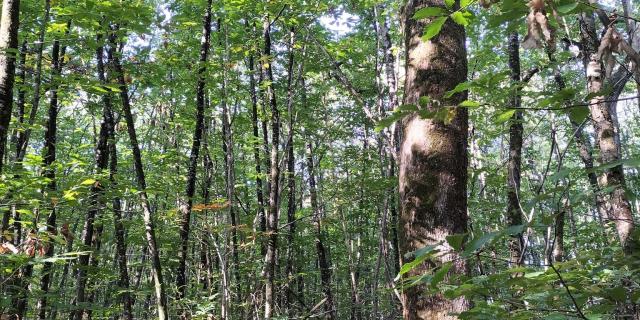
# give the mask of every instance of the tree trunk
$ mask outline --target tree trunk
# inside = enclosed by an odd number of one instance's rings
[[[112,117],[112,101],[110,92],[102,95],[103,105],[102,118],[99,135],[95,151],[95,174],[100,175],[108,168],[109,160],[109,138],[111,134],[113,119],[109,119]],[[82,234],[82,244],[85,250],[91,251],[96,248],[91,245],[94,238],[94,222],[101,209],[105,204],[102,199],[104,192],[104,187],[105,181],[97,181],[92,185],[89,200],[90,205],[85,218]],[[88,280],[87,269],[92,254],[87,253],[79,256],[77,267],[76,295],[75,304],[81,306],[85,303],[86,293],[86,285]],[[104,59],[103,61],[104,50],[102,46],[96,48],[96,58],[98,79],[102,85],[106,85],[107,81],[105,76]],[[74,311],[74,318],[78,320],[82,319],[87,311],[81,307]],[[97,43],[103,42],[103,35],[97,35]]]
[[[227,93],[228,75],[225,67],[222,72],[221,100],[222,110],[222,129],[223,141],[222,145],[225,158],[224,164],[225,174],[225,188],[229,211],[229,215],[231,224],[231,255],[233,260],[230,268],[235,278],[236,292],[239,299],[241,299],[241,289],[239,265],[238,240],[238,218],[234,207],[235,199],[235,173],[233,139],[233,133],[231,125],[232,114],[228,105],[228,95]],[[218,19],[218,29],[220,46],[223,50],[221,61],[223,66],[228,64],[228,50],[226,26],[222,26],[222,19]]]
[[[58,91],[62,65],[62,58],[65,53],[65,47],[61,47],[60,43],[57,39],[53,44],[52,55],[52,82],[50,90],[50,101],[46,126],[44,148],[46,151],[43,160],[43,166],[45,167],[44,176],[50,180],[47,186],[47,190],[54,196],[56,191],[55,169],[52,167],[56,159],[57,133],[58,99]],[[47,297],[51,280],[52,262],[46,262],[43,267],[40,288],[43,294],[38,301],[38,319],[45,319],[46,315],[47,301]],[[52,234],[56,234],[56,213],[57,209],[54,202],[46,222],[47,233]],[[46,245],[46,250],[45,255],[49,257],[53,256],[54,250],[53,241],[49,241]]]
[[[294,62],[295,32],[292,27],[290,30],[289,55],[287,81],[287,107],[288,119],[287,154],[287,188],[288,192],[287,215],[287,226],[288,226],[285,274],[286,278],[283,295],[283,305],[288,309],[288,315],[293,316],[293,310],[292,306],[293,300],[293,292],[291,288],[291,284],[294,277],[294,254],[296,250],[295,243],[296,219],[295,214],[296,210],[295,165],[294,142],[294,115],[293,104],[294,82],[293,78]],[[302,77],[302,63],[300,63],[299,76]]]
[[[625,253],[630,254],[638,249],[637,241],[631,237],[634,229],[634,224],[630,205],[627,197],[625,193],[625,182],[622,164],[606,169],[601,182],[603,188],[610,188],[608,201],[610,210],[610,219],[614,220],[619,239]],[[600,164],[607,164],[621,159],[619,151],[619,144],[615,137],[615,127],[611,111],[603,96],[596,96],[590,100],[590,111],[596,135],[596,142],[600,150]],[[600,77],[588,77],[588,88],[590,93],[597,93],[603,88],[604,80],[604,73]],[[592,63],[601,64],[601,60],[592,60]]]
[[[509,137],[509,156],[507,166],[507,219],[509,226],[522,225],[522,212],[520,204],[521,164],[523,139],[523,112],[517,109],[510,120]],[[516,109],[520,107],[521,103],[521,97],[519,88],[520,84],[520,76],[521,70],[520,66],[519,47],[520,46],[517,32],[512,32],[509,36],[508,44],[509,64],[511,75],[511,79],[514,91],[510,98],[510,107]],[[520,266],[523,246],[523,240],[522,233],[518,233],[509,240],[510,260],[513,266]]]
[[[187,282],[186,273],[186,263],[188,252],[188,243],[191,219],[191,210],[195,193],[195,185],[197,174],[198,159],[199,155],[204,124],[205,100],[205,89],[206,81],[205,76],[207,59],[210,47],[211,23],[211,7],[212,1],[208,0],[206,5],[205,12],[203,19],[203,33],[201,41],[199,64],[197,75],[196,98],[196,125],[193,137],[186,184],[185,198],[180,200],[180,211],[182,219],[180,225],[180,234],[181,246],[178,255],[179,264],[176,277],[176,283],[178,290],[177,300],[186,297]],[[182,317],[185,318],[189,315],[183,314]]]
[[[16,58],[18,50],[18,38],[19,18],[20,0],[3,0],[0,27],[0,173],[2,171],[6,145],[13,104],[13,89],[14,83]]]
[[[330,265],[327,251],[323,241],[324,237],[321,226],[321,213],[317,198],[315,170],[312,145],[309,141],[307,144],[307,164],[309,175],[309,185],[311,205],[313,214],[313,222],[315,230],[315,242],[321,280],[322,290],[325,298],[324,307],[327,319],[336,319],[336,311],[334,305],[333,296],[331,288],[331,267]]]
[[[133,299],[130,292],[130,282],[127,263],[127,258],[126,231],[123,222],[121,199],[115,196],[112,201],[114,220],[114,236],[116,240],[116,257],[119,271],[118,286],[122,293],[120,294],[122,303],[123,313],[122,317],[126,320],[133,320]],[[117,184],[116,178],[117,170],[117,146],[115,133],[114,129],[115,123],[113,115],[113,111],[111,111],[112,115],[108,118],[112,121],[110,124],[110,138],[109,149],[110,159],[109,164],[111,189],[115,191]]]
[[[258,114],[258,98],[256,90],[256,82],[254,73],[255,71],[253,53],[250,54],[248,63],[251,101],[252,105],[252,119],[253,139],[254,137],[253,146],[256,175],[255,179],[256,183],[256,193],[258,205],[257,212],[259,227],[259,231],[263,233],[266,232],[266,219],[262,177],[260,153],[261,153],[260,149],[259,123]],[[263,257],[266,253],[266,248],[263,241],[260,241],[261,253]]]
[[[279,162],[279,153],[280,117],[275,92],[273,85],[274,79],[272,69],[272,61],[270,60],[262,64],[262,71],[267,82],[266,89],[266,98],[271,109],[271,126],[272,136],[271,140],[270,169],[269,206],[267,220],[267,227],[268,237],[267,250],[265,258],[264,273],[266,281],[265,288],[265,311],[264,318],[269,320],[273,316],[274,304],[275,282],[274,283],[278,234],[279,190],[280,171]],[[263,29],[264,47],[263,56],[271,58],[271,38],[270,29],[271,23],[268,16],[264,16]]]
[[[39,32],[36,53],[36,67],[34,75],[32,104],[28,121],[28,126],[24,132],[19,135],[17,142],[18,145],[17,150],[17,158],[16,162],[22,162],[25,156],[33,126],[35,123],[41,96],[42,71],[43,51],[47,25],[48,25],[50,17],[50,0],[45,0],[45,10]]]
[[[467,144],[468,114],[465,108],[456,108],[454,117],[449,124],[437,119],[422,119],[417,114],[409,115],[402,121],[403,131],[399,157],[400,161],[399,187],[401,207],[399,240],[402,256],[428,245],[433,245],[446,240],[447,235],[465,233],[467,226],[467,200],[466,193],[467,171]],[[426,22],[412,19],[416,10],[429,6],[444,6],[444,2],[439,0],[410,0],[405,7],[403,20],[405,25],[406,64],[405,103],[418,105],[421,97],[426,96],[434,100],[442,100],[442,105],[456,105],[466,99],[466,92],[456,94],[446,100],[442,95],[466,80],[467,68],[464,28],[448,19],[439,34],[429,41],[421,40]],[[464,298],[449,300],[439,293],[431,295],[424,293],[424,285],[407,288],[403,293],[403,315],[405,319],[454,319],[448,314],[461,312],[469,308],[469,302]],[[443,246],[440,252],[450,252],[438,258],[436,264],[453,261],[452,273],[466,273],[465,262],[448,246]],[[433,266],[422,265],[409,272],[410,277],[429,271]],[[437,110],[436,106],[431,105],[429,110]]]
[[[145,234],[147,242],[147,247],[151,260],[152,275],[153,279],[158,313],[157,317],[161,320],[166,320],[168,316],[167,311],[167,301],[164,289],[159,251],[156,241],[155,228],[153,220],[153,216],[146,191],[146,183],[144,170],[142,162],[140,149],[134,124],[135,124],[131,110],[127,83],[125,80],[124,72],[117,52],[110,50],[109,59],[112,63],[119,87],[124,116],[127,124],[127,129],[133,155],[138,191],[140,202],[143,212],[143,219],[145,227]],[[115,25],[112,28],[112,35],[110,40],[112,47],[117,48],[116,38],[115,35],[119,30],[119,26]]]

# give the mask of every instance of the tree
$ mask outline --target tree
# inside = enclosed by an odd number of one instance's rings
[[[182,217],[180,230],[181,248],[179,252],[179,266],[177,272],[176,283],[179,290],[178,299],[185,298],[187,288],[186,267],[186,263],[188,251],[188,242],[190,230],[191,218],[191,212],[195,190],[195,185],[197,173],[198,160],[204,127],[205,99],[205,89],[206,81],[205,77],[206,67],[210,46],[211,24],[211,0],[208,0],[203,18],[203,33],[200,48],[199,66],[197,72],[196,99],[196,125],[193,137],[188,170],[188,175],[186,185],[185,198],[181,202],[180,209]]]
[[[18,38],[19,18],[20,0],[3,0],[2,7],[2,12],[0,18],[0,173],[2,170],[5,156],[7,139],[13,104],[13,90],[15,74],[15,69],[16,57],[18,49]]]
[[[433,111],[450,106],[451,119],[423,119],[417,114],[410,114],[402,120],[402,137],[399,155],[399,186],[401,210],[399,222],[399,240],[402,257],[428,245],[438,246],[442,251],[435,265],[416,268],[410,274],[415,275],[435,267],[441,267],[447,263],[452,264],[450,274],[464,274],[466,270],[465,262],[459,259],[451,247],[446,245],[446,236],[465,233],[467,226],[466,172],[467,162],[467,109],[454,107],[466,99],[466,93],[460,92],[447,99],[444,94],[466,80],[467,65],[464,28],[448,19],[437,36],[427,41],[421,40],[426,21],[413,19],[415,12],[426,7],[443,7],[445,2],[436,0],[409,1],[404,9],[403,20],[405,33],[406,57],[405,104],[419,104]],[[427,294],[424,286],[419,285],[403,290],[403,315],[405,319],[448,319],[451,312],[462,312],[468,308],[469,302],[463,297],[448,301],[441,293]],[[430,100],[425,105],[424,100]]]

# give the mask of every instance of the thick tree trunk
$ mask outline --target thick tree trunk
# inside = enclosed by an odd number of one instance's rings
[[[634,224],[629,201],[625,193],[625,179],[622,165],[617,165],[612,168],[606,169],[601,181],[603,188],[610,188],[608,201],[610,210],[610,219],[614,221],[621,244],[626,254],[630,254],[639,249],[637,242],[631,236],[634,229]],[[621,159],[619,151],[619,144],[616,140],[615,127],[610,109],[603,96],[597,96],[590,100],[590,111],[596,135],[596,142],[600,150],[600,164],[607,164]],[[597,93],[603,88],[604,78],[604,72],[600,77],[588,77],[588,88],[590,93]],[[591,61],[600,65],[600,59]]]
[[[181,246],[178,255],[179,264],[176,277],[176,283],[178,290],[177,300],[186,297],[187,284],[186,271],[186,263],[188,252],[188,242],[190,230],[191,216],[191,210],[195,193],[195,185],[197,174],[198,159],[199,155],[204,124],[205,100],[205,89],[206,81],[205,76],[207,59],[210,47],[211,23],[211,7],[212,1],[208,0],[206,5],[205,12],[203,19],[203,33],[201,41],[199,64],[197,74],[196,99],[196,122],[195,131],[193,137],[186,182],[185,198],[180,200],[180,211],[182,219],[180,225],[180,236]],[[182,317],[188,317],[184,313]]]
[[[465,108],[455,108],[455,115],[449,124],[437,119],[422,119],[416,114],[408,116],[402,121],[403,132],[399,158],[400,162],[399,187],[401,207],[399,240],[402,255],[410,253],[427,245],[434,245],[445,240],[448,235],[465,233],[467,226],[467,198],[466,193],[467,171],[467,146],[468,114]],[[444,93],[466,80],[467,66],[464,28],[449,19],[444,24],[439,34],[429,41],[422,41],[422,37],[426,21],[412,19],[416,10],[429,6],[444,6],[444,2],[439,0],[410,0],[405,7],[403,20],[405,29],[406,61],[405,104],[419,104],[420,98],[425,96],[435,100],[441,100],[442,105],[456,105],[466,99],[466,92],[457,94],[448,99],[443,98]],[[463,298],[448,300],[441,294],[426,294],[423,286],[414,286],[403,291],[403,315],[405,319],[454,319],[448,314],[461,312],[469,308],[469,302]],[[452,273],[466,273],[465,262],[447,245],[441,247],[443,255],[438,258],[437,264],[453,261]],[[410,276],[426,273],[434,266],[420,265],[410,272]],[[429,108],[434,111],[437,107],[433,103]]]
[[[523,138],[523,112],[517,109],[510,120],[509,137],[509,156],[507,164],[507,221],[510,226],[522,225],[522,212],[520,204],[521,165]],[[511,79],[514,92],[511,93],[510,106],[515,109],[519,108],[521,104],[521,97],[519,88],[521,70],[520,66],[519,47],[520,45],[517,32],[512,32],[509,36],[508,46],[509,64],[511,75]],[[510,260],[513,266],[520,265],[523,247],[523,241],[522,232],[512,236],[509,242]]]
[[[46,151],[43,160],[43,166],[45,167],[44,176],[50,180],[47,187],[48,192],[54,195],[56,191],[55,170],[52,166],[56,160],[57,132],[58,100],[58,91],[62,65],[62,58],[65,53],[65,48],[61,47],[60,43],[57,39],[53,44],[52,55],[52,84],[50,90],[50,100],[46,125],[44,148]],[[38,319],[46,319],[47,299],[51,280],[52,262],[46,262],[43,267],[40,288],[43,294],[38,301]],[[54,204],[47,218],[46,224],[48,234],[56,234],[56,205]],[[45,256],[49,257],[53,256],[54,250],[53,241],[49,241],[46,246]]]
[[[316,182],[315,167],[313,156],[313,150],[311,142],[308,142],[306,147],[307,149],[307,164],[309,175],[309,184],[310,198],[313,215],[313,222],[315,230],[315,242],[319,268],[320,268],[320,272],[322,291],[325,299],[324,306],[327,319],[336,319],[336,312],[333,295],[331,288],[331,278],[332,274],[327,249],[324,242],[324,235],[322,231],[321,220],[321,209],[319,205],[316,187]]]
[[[156,241],[155,230],[153,219],[153,213],[151,209],[146,191],[147,187],[140,149],[135,128],[135,123],[130,105],[128,88],[121,62],[117,52],[110,52],[109,61],[112,62],[120,92],[120,96],[123,107],[123,112],[127,125],[127,129],[133,155],[138,191],[140,202],[143,212],[143,219],[145,227],[145,234],[147,242],[147,247],[151,260],[152,274],[156,299],[156,304],[158,312],[157,317],[161,320],[165,320],[168,318],[167,307],[167,301],[165,293],[158,245]],[[117,45],[115,35],[120,28],[115,24],[112,28],[113,35],[110,40],[112,46],[116,49]]]
[[[3,0],[0,27],[0,173],[2,171],[6,145],[13,104],[13,89],[14,83],[16,58],[18,50],[18,36],[19,18],[20,0]]]
[[[262,71],[267,82],[266,89],[266,100],[271,108],[271,126],[272,136],[271,140],[270,169],[269,206],[267,221],[268,242],[265,259],[264,272],[266,281],[265,286],[265,311],[264,318],[269,320],[273,316],[274,306],[275,282],[275,274],[276,256],[278,235],[279,191],[280,173],[279,158],[280,118],[275,91],[273,87],[274,79],[272,69],[272,61],[268,61],[262,64]],[[271,23],[267,15],[263,23],[263,29],[264,47],[263,56],[271,58]]]

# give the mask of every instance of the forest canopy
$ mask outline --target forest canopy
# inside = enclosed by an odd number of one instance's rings
[[[493,319],[640,319],[640,170],[640,8],[636,1],[549,0],[2,0],[0,39],[0,319]]]

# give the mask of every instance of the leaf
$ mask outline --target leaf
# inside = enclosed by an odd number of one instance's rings
[[[527,278],[534,278],[539,276],[545,273],[544,271],[537,271],[535,272],[525,273],[524,277]]]
[[[626,290],[622,287],[614,287],[614,288],[607,290],[607,297],[611,299],[611,300],[618,301],[620,302],[625,301],[626,295]]]
[[[414,20],[418,20],[430,17],[439,16],[443,14],[444,12],[443,8],[439,7],[424,7],[426,8],[422,8],[415,12],[414,16],[413,17]]]
[[[469,21],[462,12],[458,11],[456,11],[450,15],[451,19],[458,24],[463,26],[467,26],[469,23]]]
[[[468,82],[464,82],[460,83],[453,89],[449,91],[444,94],[444,98],[449,98],[453,96],[454,94],[466,91],[467,90],[472,87],[472,84]]]
[[[579,3],[577,2],[570,2],[568,3],[562,4],[557,6],[556,9],[559,12],[563,14],[567,14],[571,12],[578,7]]]
[[[446,6],[448,7],[446,8],[452,8],[454,6],[455,2],[455,0],[446,0],[444,1]]]
[[[457,106],[461,107],[472,108],[478,107],[481,105],[478,102],[469,100],[466,100],[462,102]]]
[[[525,227],[524,225],[514,225],[507,228],[503,231],[505,234],[510,236],[519,234],[523,232]]]
[[[432,255],[438,252],[435,245],[429,245],[409,253],[405,255],[405,258],[409,259],[414,255],[415,259],[409,262],[402,265],[398,274],[396,277],[396,281],[399,280],[402,275],[405,274],[423,262]]]
[[[431,280],[431,287],[434,288],[443,280],[453,265],[454,264],[450,261],[442,265],[434,274],[432,279]]]
[[[527,14],[526,8],[525,6],[525,10],[519,9],[515,10],[511,10],[499,15],[494,15],[490,16],[488,24],[489,28],[495,28],[501,25],[506,22],[510,22],[519,19],[523,17]]]
[[[403,105],[399,107],[389,116],[380,120],[377,122],[374,131],[379,132],[386,128],[390,126],[397,121],[401,119],[407,115],[412,113],[418,110],[418,108],[416,105],[409,104]]]
[[[463,256],[468,256],[480,249],[489,242],[496,238],[501,233],[499,232],[490,232],[482,235],[473,239],[466,248],[463,253]]]
[[[461,8],[465,8],[471,4],[472,2],[472,0],[461,0],[460,2],[460,6]]]
[[[95,179],[89,178],[81,182],[81,185],[93,185],[96,181]]]
[[[580,107],[575,107],[569,108],[567,112],[570,119],[572,121],[579,124],[583,122],[589,115],[589,108],[586,106],[578,106]]]
[[[449,17],[439,17],[434,20],[428,25],[426,26],[425,31],[422,37],[423,42],[424,41],[428,41],[437,35],[438,35],[441,30],[442,27],[448,18]]]
[[[467,234],[465,233],[463,234],[456,234],[447,236],[446,239],[447,243],[456,251],[460,251],[462,249],[462,245]]]
[[[511,109],[504,112],[503,112],[497,116],[494,122],[497,124],[501,124],[507,121],[512,118],[516,111],[515,109]]]

